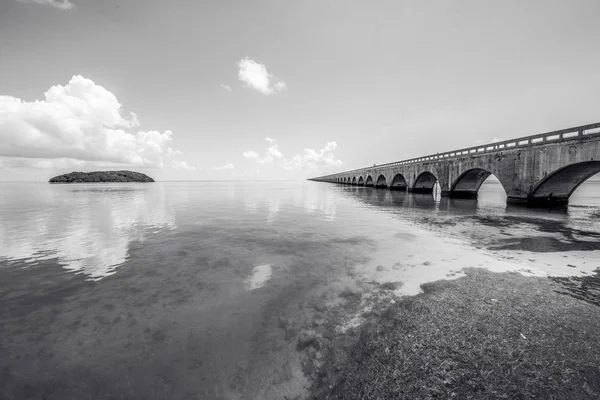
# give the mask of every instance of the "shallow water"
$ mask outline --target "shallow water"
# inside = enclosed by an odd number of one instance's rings
[[[3,372],[0,398],[95,398],[99,392],[106,398],[279,398],[301,394],[307,383],[299,367],[303,354],[295,351],[294,321],[328,313],[327,308],[335,306],[336,293],[348,287],[364,289],[373,283],[398,282],[397,296],[416,294],[424,281],[461,277],[463,267],[481,267],[496,271],[517,271],[527,275],[586,275],[600,265],[600,182],[587,182],[573,195],[569,209],[556,211],[506,207],[503,187],[487,180],[477,200],[463,200],[312,182],[170,182],[150,184],[53,185],[28,183],[0,183],[0,367]]]

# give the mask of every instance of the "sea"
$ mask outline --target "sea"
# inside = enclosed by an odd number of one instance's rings
[[[574,193],[567,208],[554,210],[506,206],[506,193],[498,181],[487,179],[476,200],[440,198],[439,193],[427,195],[308,181],[280,181],[178,182],[52,185],[45,183],[0,182],[0,399],[295,399],[308,395],[307,352],[297,344],[301,332],[319,332],[320,326],[340,304],[340,293],[357,293],[367,311],[372,287],[391,282],[395,298],[418,295],[424,282],[463,277],[467,268],[484,268],[494,272],[513,272],[526,276],[583,276],[593,274],[600,265],[600,181],[589,180]],[[341,315],[339,331],[361,325],[361,314]]]

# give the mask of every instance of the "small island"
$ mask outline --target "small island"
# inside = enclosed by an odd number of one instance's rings
[[[73,172],[57,176],[50,179],[48,183],[97,183],[120,182],[155,182],[152,178],[144,174],[131,171],[121,170],[123,171],[105,171],[83,172]]]

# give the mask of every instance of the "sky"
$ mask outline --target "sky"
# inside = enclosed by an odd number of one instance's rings
[[[300,179],[404,159],[600,121],[600,2],[596,0],[410,1],[307,1],[4,0],[0,0],[0,180],[44,181],[53,176],[75,170],[126,169],[144,172],[158,180]]]

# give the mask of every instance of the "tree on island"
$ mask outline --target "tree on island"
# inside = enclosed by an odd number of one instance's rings
[[[115,182],[155,182],[152,178],[144,174],[131,171],[121,170],[123,171],[105,171],[83,172],[73,172],[57,176],[50,179],[48,183],[92,183]]]

